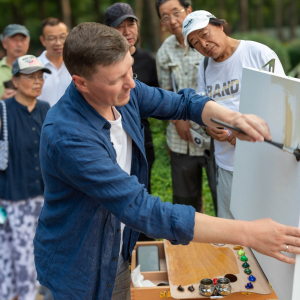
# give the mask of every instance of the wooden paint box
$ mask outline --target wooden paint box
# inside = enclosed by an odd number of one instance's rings
[[[182,255],[181,250],[186,251],[190,254],[186,256],[186,260],[193,259],[194,242],[187,246],[174,246],[170,245],[168,241],[156,241],[154,242],[138,242],[132,254],[131,270],[136,269],[136,249],[140,246],[157,245],[158,247],[160,262],[160,271],[154,272],[141,272],[145,280],[147,279],[151,281],[156,285],[161,282],[169,282],[169,277],[167,265],[167,259],[169,264],[171,267],[171,259],[176,264],[177,264],[176,260]],[[173,284],[170,290],[170,286],[160,286],[143,288],[134,288],[131,282],[131,300],[149,300],[172,299],[190,300],[195,299],[210,299],[210,297],[204,297],[199,294],[198,289],[199,283],[195,290],[191,298],[187,298],[186,294],[181,297],[174,293],[174,288]],[[279,300],[274,291],[267,295],[254,294],[250,292],[236,292],[222,299],[235,300]],[[176,247],[176,252],[169,251],[172,247]],[[169,248],[166,259],[165,247]],[[197,244],[196,246],[198,247],[207,244]],[[172,293],[175,298],[171,296],[171,290],[172,288]],[[175,277],[172,273],[171,277]],[[174,256],[176,256],[174,261]]]

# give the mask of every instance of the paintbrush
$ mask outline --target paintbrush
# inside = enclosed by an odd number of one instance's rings
[[[294,148],[284,146],[284,144],[279,143],[269,140],[264,139],[264,142],[268,143],[285,151],[294,155],[295,155],[297,161],[300,161],[300,149],[298,146],[296,149],[292,149]],[[247,134],[240,129],[231,125],[216,119],[212,118],[211,117],[211,121],[212,121],[227,128],[231,129],[244,134],[246,135]]]

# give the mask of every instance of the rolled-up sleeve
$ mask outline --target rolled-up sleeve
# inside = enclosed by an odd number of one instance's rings
[[[180,244],[187,245],[192,240],[194,235],[195,217],[195,209],[191,206],[185,206],[189,209],[187,209],[183,211],[182,209],[182,205],[175,204],[173,206],[172,223],[172,227],[176,229],[174,233],[174,235],[175,239],[169,239],[172,244],[179,244],[178,240],[179,242],[180,240]]]
[[[142,118],[150,116],[162,120],[171,120],[169,119],[178,120],[190,120],[195,122],[202,126],[205,125],[202,121],[202,112],[205,105],[208,101],[212,101],[212,99],[206,96],[202,96],[196,93],[196,91],[192,89],[183,89],[176,93],[158,88],[149,87],[138,81],[136,81],[136,87],[132,93],[138,103],[140,114]]]

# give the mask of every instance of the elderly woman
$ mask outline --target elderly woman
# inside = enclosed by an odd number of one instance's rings
[[[37,283],[33,252],[33,240],[38,219],[43,203],[43,192],[44,186],[40,170],[39,155],[39,143],[42,125],[50,107],[48,103],[36,99],[41,93],[44,81],[42,72],[51,73],[49,69],[45,68],[33,55],[26,55],[17,59],[13,64],[13,82],[17,90],[16,95],[6,100],[0,105],[1,131],[1,141],[8,132],[8,164],[5,170],[0,170],[0,206],[6,210],[6,221],[0,225],[0,300],[9,300],[15,297],[21,300],[33,300],[35,296]]]

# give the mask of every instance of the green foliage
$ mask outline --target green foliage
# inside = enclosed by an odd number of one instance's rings
[[[155,119],[149,118],[152,133],[155,152],[155,161],[152,169],[151,178],[151,191],[153,196],[158,196],[165,202],[167,201],[172,202],[172,185],[170,163],[170,158],[168,154],[168,148],[166,142],[166,129],[169,122],[156,120]]]
[[[245,40],[249,40],[261,43],[267,46],[273,50],[276,53],[280,60],[285,71],[285,73],[289,71],[291,66],[290,63],[288,52],[286,48],[279,40],[266,35],[261,33],[256,33],[246,32],[244,33],[236,33],[232,35],[233,38],[238,39]]]
[[[300,39],[295,39],[297,40],[293,40],[287,47],[288,52],[291,64],[292,69],[293,68],[300,63]]]
[[[29,30],[31,34],[31,40],[29,53],[39,55],[43,48],[39,40],[41,20],[50,16],[64,19],[62,9],[62,0],[0,0],[0,6],[2,13],[0,21],[0,34],[8,24],[16,23],[25,25]],[[209,11],[218,17],[226,19],[229,25],[228,27],[231,32],[237,32],[241,30],[241,19],[240,6],[241,0],[192,0],[193,11],[203,9]],[[82,22],[93,21],[102,23],[104,20],[104,13],[107,8],[117,1],[111,0],[70,0],[72,26],[75,26]],[[141,41],[143,47],[151,51],[155,52],[162,41],[159,32],[159,26],[153,27],[153,18],[157,18],[156,12],[154,15],[150,13],[149,6],[155,4],[155,0],[126,0],[122,2],[128,3],[135,9],[142,5],[143,9],[142,20],[140,31],[142,35]],[[278,1],[270,0],[264,0],[262,10],[262,22],[265,29],[271,28],[275,29],[275,9]],[[258,16],[257,12],[258,6],[258,0],[248,0],[249,30],[257,29],[258,23]],[[283,21],[282,26],[290,26],[290,6],[292,2],[289,0],[282,0],[282,13]],[[296,8],[296,16],[299,16],[300,8],[300,1],[297,1]],[[280,58],[282,61],[285,69],[289,71],[289,63]],[[280,57],[280,53],[274,49]],[[264,39],[259,41],[264,43]],[[274,33],[276,36],[276,29]]]
[[[171,175],[170,158],[168,155],[168,148],[166,142],[166,129],[169,122],[149,118],[152,133],[155,152],[155,161],[152,169],[151,180],[151,192],[153,196],[159,196],[163,202],[167,201],[172,202],[172,182]],[[206,214],[214,216],[214,208],[210,191],[205,171],[203,173],[203,190],[204,208]]]

